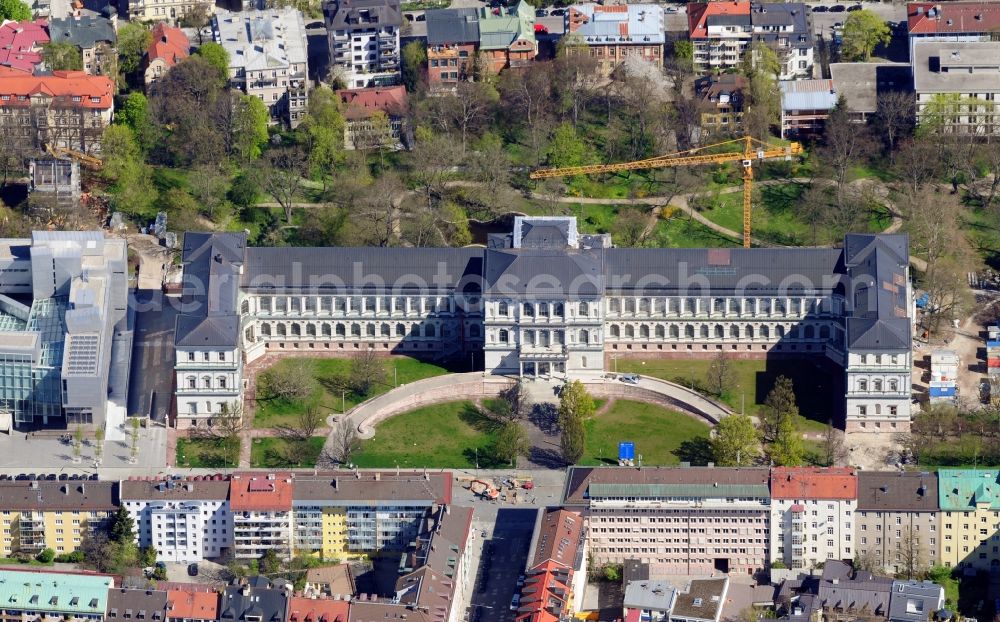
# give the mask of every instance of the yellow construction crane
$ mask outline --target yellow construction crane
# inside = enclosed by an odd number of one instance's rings
[[[66,158],[70,158],[75,160],[84,166],[96,170],[100,170],[103,165],[102,160],[98,158],[78,151],[49,144],[45,144],[45,150],[54,157],[62,159]]]
[[[744,137],[689,150],[642,160],[615,164],[593,165],[536,170],[530,174],[530,179],[539,179],[557,177],[680,166],[686,166],[741,161],[743,168],[743,246],[749,249],[751,238],[751,202],[753,178],[753,161],[780,158],[788,159],[803,152],[801,145],[795,141],[786,146],[768,144],[748,136]],[[742,143],[742,150],[735,152],[711,153],[699,153],[712,148]]]

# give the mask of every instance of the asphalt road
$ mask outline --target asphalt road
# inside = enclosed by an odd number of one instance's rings
[[[172,303],[177,300],[163,296],[161,291],[138,290],[132,301],[136,308],[136,328],[134,338],[128,401],[128,415],[144,415],[148,413],[159,423],[166,420],[172,394],[174,357],[173,352],[174,327],[176,310]]]
[[[538,512],[538,508],[501,508],[497,513],[495,523],[490,523],[489,519],[474,517],[477,534],[470,562],[478,570],[466,618],[470,622],[508,622],[516,615],[510,610],[511,598],[519,589],[516,584],[519,576],[523,573],[528,562],[529,548]],[[481,538],[485,528],[486,539]]]

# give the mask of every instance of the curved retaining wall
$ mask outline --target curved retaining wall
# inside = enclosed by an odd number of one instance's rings
[[[667,408],[685,413],[707,421],[714,425],[731,412],[727,407],[696,392],[680,385],[643,376],[638,385],[626,383],[619,380],[612,380],[584,383],[589,393],[594,397],[628,399],[655,404]]]

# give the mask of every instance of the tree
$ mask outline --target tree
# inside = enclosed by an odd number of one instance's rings
[[[505,406],[511,420],[520,420],[525,418],[530,414],[533,407],[527,388],[522,378],[518,379],[499,392],[498,396]]]
[[[268,139],[268,128],[269,113],[267,108],[261,100],[254,96],[238,95],[233,118],[233,151],[238,154],[243,162],[247,163],[260,157]]]
[[[143,568],[156,566],[157,556],[157,552],[156,547],[150,546],[140,548],[139,553],[139,563]]]
[[[141,24],[136,22],[124,22],[119,24],[117,32],[117,46],[119,57],[119,68],[123,81],[136,73],[142,65],[143,57],[152,41],[152,33]]]
[[[302,176],[305,172],[305,155],[299,147],[283,147],[268,151],[261,171],[263,188],[283,209],[287,224],[292,222],[294,202],[301,192],[302,184]]]
[[[693,59],[693,45],[690,41],[682,40],[673,42],[673,53],[675,58],[683,60],[692,61]]]
[[[225,219],[225,210],[220,209],[226,204],[226,195],[229,185],[228,176],[220,170],[218,166],[207,164],[196,167],[191,171],[187,178],[191,194],[201,207],[200,211],[213,220],[220,221]]]
[[[209,432],[213,437],[219,440],[225,465],[236,467],[239,463],[243,433],[249,428],[240,402],[235,401],[229,404],[223,403],[219,414],[212,417],[212,425]]]
[[[112,196],[112,206],[117,210],[146,217],[154,215],[156,211],[151,207],[156,197],[155,192],[146,181],[150,175],[149,167],[143,162],[142,154],[133,132],[127,125],[110,125],[105,129],[102,139],[102,156],[103,164],[100,175],[112,184],[109,189]]]
[[[325,421],[325,417],[317,408],[311,407],[306,407],[297,414],[292,432],[295,437],[301,440],[307,440],[314,436],[317,430],[322,426]]]
[[[0,0],[0,23],[7,20],[18,21],[26,21],[30,20],[32,16],[30,7],[25,3],[18,0]]]
[[[95,461],[99,463],[102,460],[103,454],[105,435],[105,431],[103,427],[99,427],[95,432]]]
[[[876,46],[889,44],[891,38],[891,31],[883,19],[872,11],[866,9],[853,12],[848,15],[844,23],[841,50],[844,57],[851,60],[869,61]]]
[[[566,463],[571,465],[577,463],[583,456],[585,449],[585,433],[582,420],[577,417],[572,416],[560,421],[561,429],[560,447],[562,456]]]
[[[553,167],[572,167],[593,163],[594,155],[588,144],[578,136],[576,129],[572,124],[564,123],[557,127],[553,133],[549,148],[547,152],[546,163]]]
[[[513,467],[516,463],[518,457],[527,455],[530,451],[530,442],[527,434],[522,425],[516,421],[508,421],[499,428],[496,434],[492,450],[493,456],[500,462],[508,463]]]
[[[134,542],[136,537],[134,520],[128,510],[121,506],[114,514],[109,531],[109,539],[113,542],[117,543],[124,542]]]
[[[181,27],[192,28],[197,30],[199,46],[203,45],[203,40],[202,31],[210,22],[210,17],[209,6],[207,2],[196,2],[193,6],[189,7],[180,21]]]
[[[914,112],[915,102],[913,94],[903,91],[888,91],[877,95],[875,119],[883,134],[890,157],[895,159],[895,148],[900,138],[912,132],[914,128]]]
[[[138,416],[134,416],[130,418],[131,429],[130,438],[131,436],[130,462],[134,463],[137,461],[139,452],[139,444],[138,446],[140,431],[140,427],[141,423]]]
[[[46,44],[43,48],[43,59],[48,68],[54,71],[64,70],[83,71],[83,66],[82,53],[79,47],[72,43],[68,42],[57,42]]]
[[[618,246],[625,247],[640,247],[644,246],[648,238],[650,218],[643,210],[635,207],[627,207],[620,210],[614,222],[613,233],[613,238]]]
[[[831,167],[836,185],[837,211],[845,209],[845,193],[850,169],[871,152],[871,139],[865,128],[853,122],[850,110],[842,96],[826,120],[824,132],[824,144],[820,152],[824,162]]]
[[[149,103],[145,95],[139,91],[133,91],[127,95],[121,105],[115,109],[114,122],[130,128],[139,146],[144,150],[150,146],[152,128],[149,117]]]
[[[794,419],[798,414],[793,383],[791,379],[782,375],[777,378],[774,385],[767,395],[765,400],[761,425],[763,440],[768,443],[772,443],[777,437],[779,422],[784,419]]]
[[[760,440],[758,431],[751,417],[743,414],[734,414],[724,418],[717,424],[711,441],[715,464],[726,467],[751,465],[755,463],[760,454]]]
[[[171,187],[160,198],[159,204],[161,211],[167,213],[172,226],[178,230],[190,230],[199,228],[197,218],[200,205],[188,191],[180,187]]]
[[[350,464],[352,456],[361,448],[361,442],[356,427],[345,418],[336,424],[331,435],[332,449],[332,460],[342,465]]]
[[[377,354],[373,348],[365,348],[354,354],[351,358],[349,377],[349,385],[352,391],[361,396],[368,396],[375,386],[386,382],[386,372],[385,361]]]
[[[74,462],[79,462],[81,458],[82,446],[84,438],[83,430],[81,426],[77,426],[73,434],[72,447]]]
[[[754,42],[747,50],[742,61],[742,71],[748,82],[748,87],[745,92],[743,123],[746,132],[761,140],[767,139],[770,135],[770,127],[779,122],[781,111],[781,97],[778,81],[781,69],[781,64],[774,50],[761,42]]]
[[[828,424],[824,433],[822,448],[823,452],[824,466],[836,466],[841,465],[848,459],[849,453],[844,443],[843,437],[833,425]]]
[[[381,110],[374,110],[365,122],[355,127],[353,134],[353,141],[355,148],[363,152],[367,155],[374,149],[378,149],[380,158],[380,168],[384,169],[384,151],[394,144],[392,121],[387,113]]]
[[[308,156],[310,177],[321,180],[325,193],[327,181],[335,166],[343,159],[344,149],[344,133],[345,121],[340,110],[339,97],[328,87],[324,85],[310,91],[307,113],[298,129]]]
[[[259,561],[259,572],[264,575],[274,574],[280,571],[281,567],[281,561],[274,550],[268,549],[261,557]]]
[[[577,379],[564,385],[560,394],[560,401],[558,409],[560,425],[565,427],[568,422],[573,421],[579,422],[582,430],[582,422],[593,416],[595,409],[594,401],[587,391],[584,385]]]
[[[156,143],[156,155],[165,162],[180,166],[208,163],[220,163],[232,150],[232,122],[235,110],[234,95],[228,92],[215,66],[201,55],[194,55],[178,63],[161,78],[151,85],[149,98],[151,119],[162,136]]]
[[[210,42],[204,44],[199,47],[196,53],[200,58],[205,60],[209,66],[215,68],[216,72],[215,76],[221,86],[228,82],[229,76],[230,59],[227,51],[222,45],[214,42]]]
[[[774,442],[770,445],[769,450],[771,461],[777,466],[798,466],[802,464],[803,458],[802,439],[793,418],[785,417],[779,420]]]
[[[259,375],[257,389],[258,399],[278,399],[292,402],[301,401],[311,396],[315,388],[314,364],[312,360],[307,358],[291,358],[280,362]]]
[[[911,527],[905,527],[902,531],[901,538],[898,543],[899,561],[899,570],[909,581],[922,576],[927,569],[927,551],[918,532],[914,531]]]
[[[403,47],[401,56],[402,60],[402,79],[407,91],[411,93],[416,91],[424,76],[427,62],[426,46],[424,42],[419,40],[415,40],[408,43]]]
[[[720,397],[728,393],[731,389],[735,380],[735,373],[732,368],[729,358],[724,351],[719,350],[709,366],[706,378],[708,389],[712,394]]]
[[[865,571],[874,573],[883,571],[877,553],[877,549],[865,547],[863,549],[856,547],[853,562],[854,571]]]
[[[55,558],[55,551],[50,548],[46,548],[37,554],[36,559],[39,563],[46,564],[52,563]]]
[[[458,83],[453,94],[437,98],[439,112],[445,131],[454,126],[460,131],[462,155],[465,154],[469,133],[477,130],[482,123],[487,119],[489,113],[495,109],[499,99],[499,94],[490,82],[471,82],[463,81]]]

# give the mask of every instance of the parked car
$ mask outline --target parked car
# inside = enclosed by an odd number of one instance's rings
[[[862,10],[862,6],[860,4],[856,4],[851,6],[846,9],[847,12],[853,12]]]
[[[546,10],[547,9],[536,9],[535,14],[536,17],[546,17],[548,14]]]
[[[547,27],[539,23],[534,23],[534,30],[535,34],[548,34],[548,30]]]
[[[846,7],[842,5],[835,5],[829,8],[829,12],[837,13],[838,12],[844,12],[846,11]]]
[[[415,21],[421,22],[426,21],[426,15],[423,13],[419,14],[421,15],[416,16]]]
[[[833,24],[831,28],[835,31],[841,30],[843,27],[843,23],[841,22],[837,22]]]
[[[558,8],[560,9],[555,9],[550,12],[550,16],[562,16],[566,13],[565,9],[564,9]]]
[[[516,584],[517,587],[520,588],[525,584],[525,575],[521,574],[518,578]]]
[[[639,376],[636,374],[623,374],[620,378],[623,382],[631,384],[638,384],[639,380]]]
[[[518,609],[519,605],[520,598],[520,594],[516,593],[512,596],[509,609],[514,612]]]
[[[830,9],[827,7],[823,5],[819,5],[811,8],[812,13],[813,12],[826,12]]]
[[[665,8],[665,13],[671,14],[676,13],[678,12],[678,8],[673,6],[672,6]]]
[[[199,572],[199,568],[197,563],[192,563],[188,565],[187,572],[189,576],[193,577],[198,576]]]

